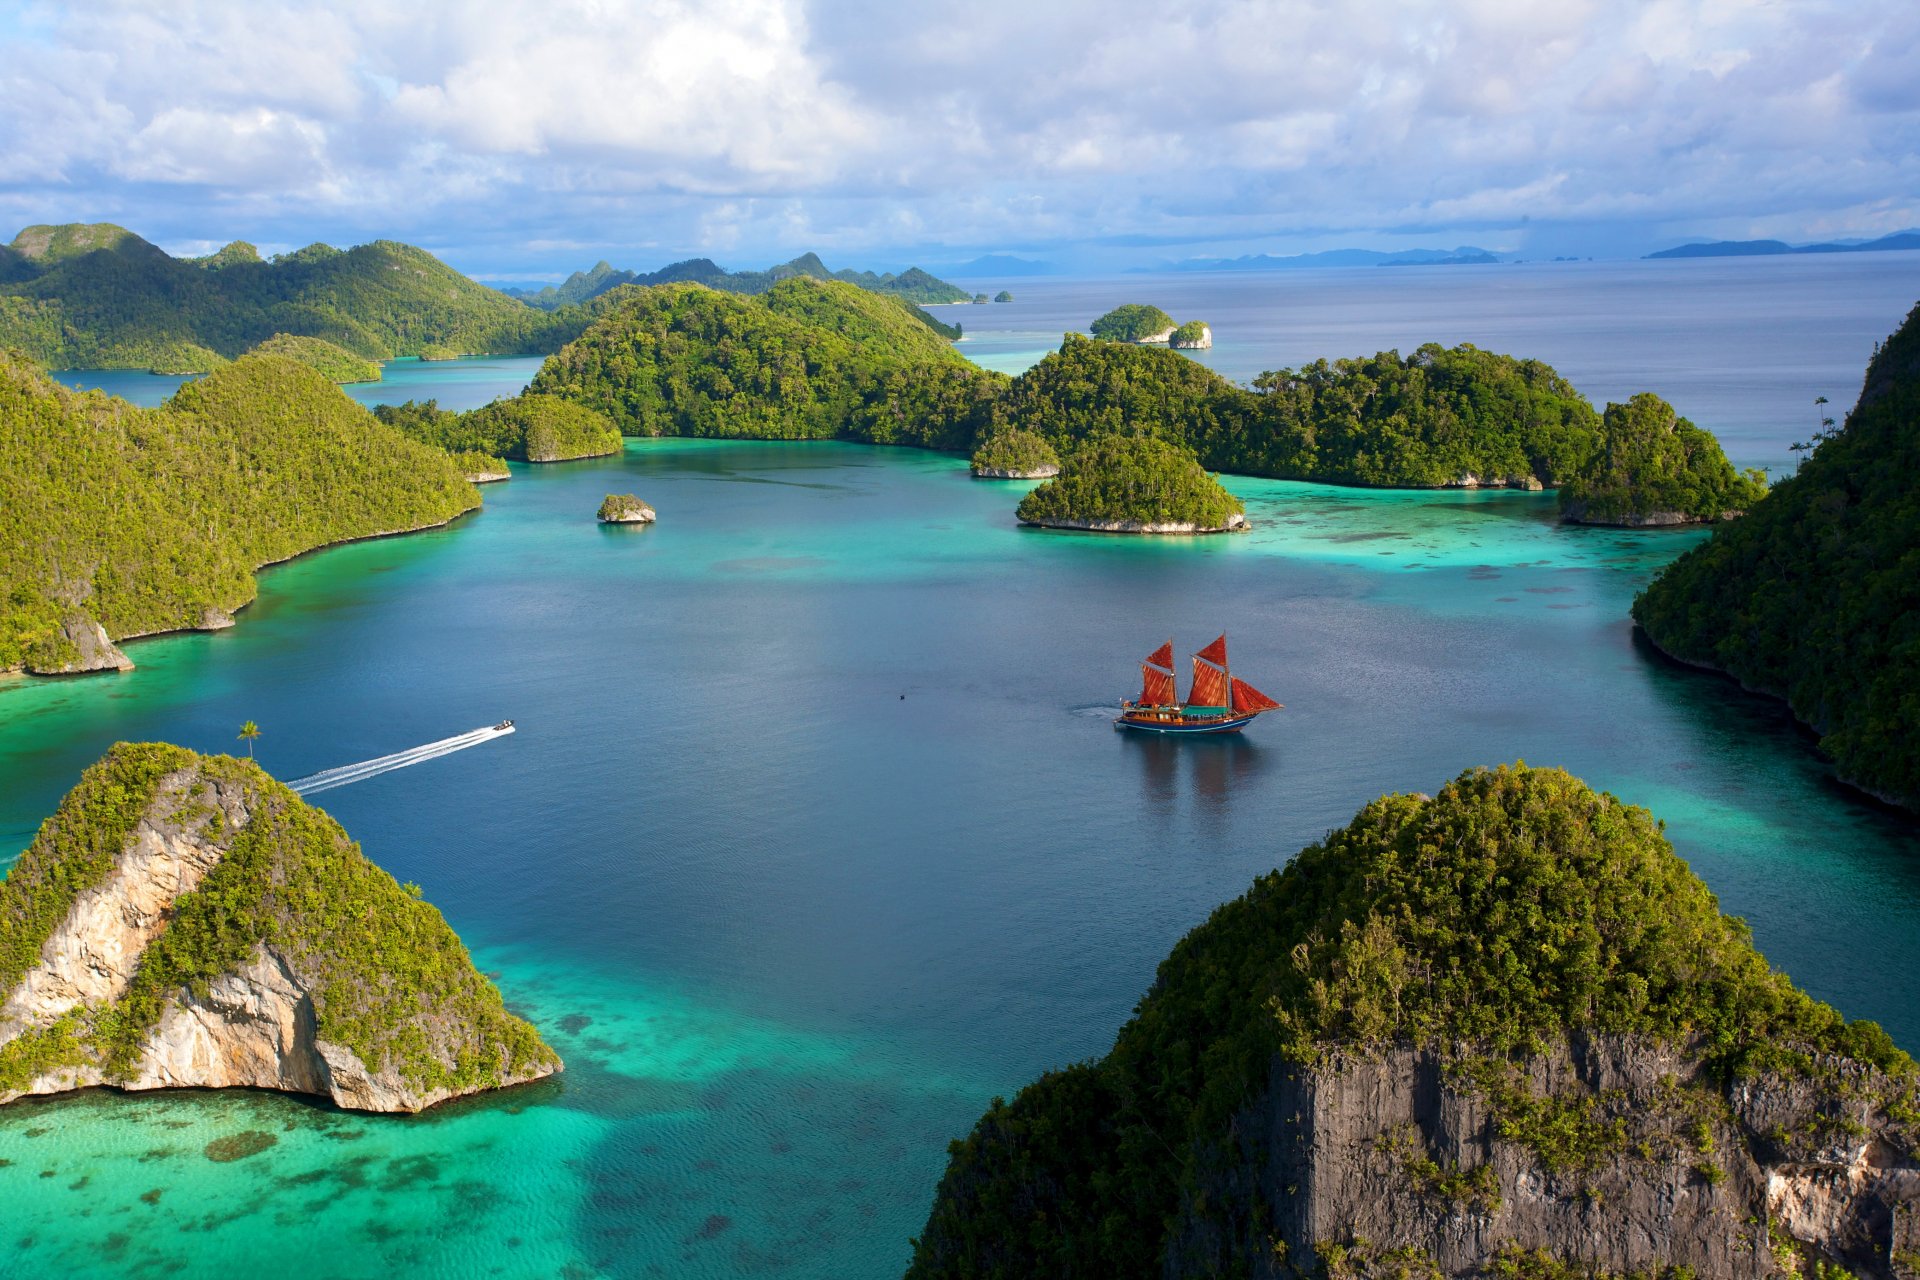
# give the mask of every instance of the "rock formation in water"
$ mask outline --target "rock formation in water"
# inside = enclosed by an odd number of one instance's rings
[[[120,744],[84,775],[0,886],[0,1101],[102,1084],[132,1090],[173,1087],[253,1087],[319,1095],[358,1111],[414,1112],[448,1098],[548,1076],[562,1065],[531,1025],[509,1013],[437,910],[365,858],[334,821],[246,760],[203,756],[165,744]]]
[[[656,520],[656,510],[632,494],[607,494],[598,510],[598,518],[602,523],[619,524],[651,523]]]
[[[1180,941],[1106,1059],[1046,1074],[1008,1104],[998,1100],[953,1154],[909,1273],[911,1277],[1475,1277],[1568,1280],[1610,1277],[1920,1276],[1920,1071],[1874,1024],[1847,1021],[1776,974],[1673,851],[1653,818],[1556,771],[1518,767],[1468,772],[1437,794],[1384,797]]]
[[[1626,527],[1660,527],[1719,522],[1737,518],[1767,495],[1764,472],[1735,470],[1712,435],[1680,417],[1667,402],[1650,393],[1640,393],[1624,404],[1612,403],[1606,407],[1596,450],[1562,484],[1559,497],[1564,521]]]
[[[1201,321],[1188,321],[1178,326],[1168,337],[1169,346],[1174,349],[1210,349],[1213,345],[1213,335],[1209,325]]]

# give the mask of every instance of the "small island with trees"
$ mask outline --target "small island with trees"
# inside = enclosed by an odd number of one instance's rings
[[[1065,458],[1059,475],[1036,488],[1022,500],[1016,512],[1021,523],[1049,528],[1143,534],[1197,534],[1236,531],[1249,527],[1242,504],[1200,465],[1189,450],[1151,435],[1116,435],[1099,436],[1077,445]]]
[[[1560,485],[1559,498],[1563,520],[1575,523],[1636,527],[1667,527],[1723,521],[1741,516],[1768,492],[1763,471],[1739,472],[1730,464],[1715,437],[1677,414],[1667,402],[1652,393],[1640,393],[1625,404],[1608,404],[1601,423],[1597,449]]]
[[[634,494],[607,494],[598,509],[597,517],[603,524],[649,524],[655,522],[657,512]]]
[[[1169,339],[1169,346],[1174,349],[1210,349],[1213,345],[1213,336],[1209,325],[1203,321],[1193,320],[1181,324],[1175,328]]]
[[[458,454],[479,453],[496,458],[544,464],[619,453],[624,441],[619,429],[604,415],[586,406],[547,395],[521,394],[461,414],[439,408],[434,400],[379,406],[374,411],[382,421],[417,439]]]
[[[1178,326],[1166,312],[1155,306],[1140,304],[1123,304],[1093,321],[1089,330],[1092,337],[1103,341],[1124,343],[1151,344],[1168,343]]]
[[[988,435],[974,452],[971,463],[973,477],[985,479],[1044,479],[1059,475],[1061,468],[1059,456],[1045,438],[1033,432],[1012,428],[1000,428]]]

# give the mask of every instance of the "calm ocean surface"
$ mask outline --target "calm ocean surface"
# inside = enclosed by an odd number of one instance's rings
[[[1564,766],[1665,818],[1673,841],[1774,961],[1814,993],[1920,1047],[1920,833],[1835,786],[1783,712],[1722,682],[1655,662],[1633,642],[1625,609],[1652,571],[1701,535],[1563,529],[1549,495],[1384,493],[1232,478],[1257,527],[1234,539],[1152,542],[1019,530],[1011,512],[1024,485],[974,482],[954,457],[844,445],[645,441],[616,458],[515,470],[478,513],[445,530],[340,548],[266,572],[261,597],[229,632],[137,642],[129,676],[0,684],[0,859],[16,853],[84,767],[120,738],[229,750],[242,719],[262,724],[261,762],[286,779],[514,717],[515,736],[316,797],[396,877],[417,881],[569,1063],[556,1081],[407,1119],[349,1116],[268,1094],[93,1094],[0,1109],[1,1273],[94,1276],[277,1270],[289,1276],[896,1276],[955,1135],[1040,1070],[1104,1051],[1175,938],[1381,791],[1433,789],[1466,766],[1517,759]],[[1384,346],[1464,339],[1549,359],[1598,400],[1649,385],[1757,460],[1773,460],[1815,394],[1850,403],[1866,356],[1920,294],[1920,254],[1881,259],[1338,272],[1011,282],[1019,301],[965,312],[972,355],[1011,368],[1117,301],[1153,301],[1221,332],[1213,360],[1229,375]],[[1107,721],[1143,654],[1170,635],[1188,652],[1225,629],[1237,670],[1288,705],[1237,741],[1158,743],[1115,734]],[[427,366],[399,397],[510,394],[534,366],[497,361]],[[604,529],[592,517],[602,494],[632,490],[661,510],[654,528]],[[235,1163],[208,1160],[208,1141],[265,1129],[277,1145]]]

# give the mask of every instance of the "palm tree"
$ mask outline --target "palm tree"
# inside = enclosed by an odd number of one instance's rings
[[[254,741],[261,736],[261,730],[253,720],[247,720],[240,728],[238,739],[246,742],[250,759],[254,756]]]

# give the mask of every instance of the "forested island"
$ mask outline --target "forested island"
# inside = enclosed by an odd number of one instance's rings
[[[634,290],[620,305],[543,365],[528,392],[571,400],[602,413],[627,435],[783,439],[846,439],[968,452],[991,419],[993,402],[1008,379],[970,364],[907,303],[841,282],[794,277],[757,296],[725,293],[695,285],[666,285]]]
[[[1168,342],[1178,326],[1166,312],[1155,306],[1139,304],[1124,304],[1104,314],[1092,322],[1089,332],[1096,339],[1113,342],[1143,344]]]
[[[130,666],[113,641],[157,632],[231,626],[231,613],[254,599],[255,569],[328,544],[443,524],[479,505],[479,495],[446,453],[391,430],[313,369],[280,356],[248,355],[186,385],[161,409],[140,409],[104,394],[76,392],[49,380],[20,356],[0,353],[0,669],[57,673]]]
[[[729,271],[707,258],[688,259],[648,273],[618,270],[603,260],[588,271],[574,273],[560,285],[533,291],[510,291],[533,306],[549,310],[589,301],[622,285],[644,286],[679,283],[695,283],[723,291],[747,294],[762,294],[781,281],[799,276],[840,281],[917,304],[939,304],[968,302],[971,294],[916,267],[896,274],[846,269],[830,271],[816,253],[811,252],[761,271]]]
[[[585,406],[550,396],[530,394],[496,400],[485,406],[462,413],[440,409],[434,400],[377,406],[373,412],[384,423],[417,440],[468,458],[499,459],[544,463],[615,454],[624,446],[621,431],[605,416]]]
[[[254,353],[283,356],[308,366],[339,385],[382,381],[382,370],[379,363],[364,358],[324,339],[281,333],[273,336],[252,349]]]
[[[356,1111],[413,1112],[450,1098],[550,1075],[562,1064],[529,1023],[511,1014],[438,911],[365,857],[338,824],[247,760],[198,754],[169,744],[120,744],[86,771],[0,885],[0,1101],[103,1084],[126,1089],[248,1087],[314,1094]]]
[[[1918,1255],[1910,1217],[1920,1205],[1920,1071],[1876,1024],[1848,1021],[1777,974],[1671,847],[1654,817],[1555,770],[1518,766],[1466,772],[1435,795],[1387,795],[1228,904],[1176,945],[1106,1057],[1047,1073],[1008,1103],[997,1099],[951,1157],[908,1273],[910,1280],[1019,1280],[1044,1275],[1461,1278],[1908,1276]]]
[[[1740,517],[1768,492],[1763,471],[1738,472],[1727,460],[1716,438],[1677,414],[1662,398],[1643,392],[1624,404],[1609,404],[1603,416],[1597,445],[1591,457],[1563,481],[1558,494],[1563,518],[1571,522],[1636,527],[1712,523]]]
[[[17,235],[0,265],[0,344],[47,368],[136,368],[171,373],[206,372],[281,333],[323,339],[366,361],[405,356],[443,358],[464,353],[550,353],[578,334],[605,303],[546,312],[472,281],[419,248],[382,240],[343,251],[320,243],[264,262],[249,244],[237,243],[205,259],[176,259],[120,226],[96,224],[28,227]]]
[[[1681,661],[1723,671],[1748,688],[1785,699],[1797,718],[1815,730],[1842,778],[1890,802],[1920,811],[1920,492],[1913,479],[1920,471],[1920,307],[1873,354],[1858,402],[1839,431],[1820,442],[1796,474],[1782,481],[1745,517],[1671,563],[1634,603],[1634,618],[1654,644]]]
[[[974,477],[990,479],[1041,479],[1059,475],[1060,457],[1046,439],[1033,432],[1005,427],[994,430],[981,441],[971,458],[971,470]]]
[[[1016,514],[1022,523],[1051,528],[1146,534],[1227,532],[1248,527],[1242,504],[1201,467],[1188,449],[1150,435],[1110,434],[1079,442],[1066,456],[1056,477],[1037,487],[1021,501]]]

